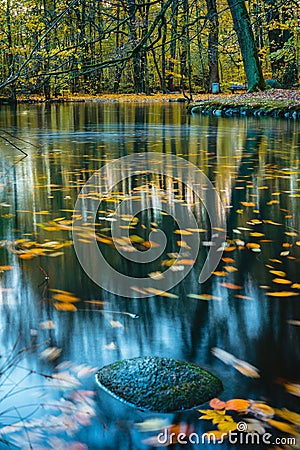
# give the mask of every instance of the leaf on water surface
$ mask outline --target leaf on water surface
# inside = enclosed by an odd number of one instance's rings
[[[184,230],[178,229],[180,230],[176,230],[175,229],[174,234],[183,235],[192,235],[192,232],[190,231]]]
[[[76,388],[80,387],[80,382],[73,375],[68,372],[60,372],[56,374],[53,374],[51,377],[52,386],[53,385],[60,388]]]
[[[187,241],[179,240],[181,241],[177,241],[177,245],[180,247],[184,248],[188,250],[192,249],[191,248],[186,242]]]
[[[215,347],[214,346],[211,350],[212,354],[226,364],[232,365],[236,360],[236,357],[228,352],[222,349]]]
[[[246,295],[235,294],[234,297],[242,299],[251,300],[253,300],[253,297],[245,296]]]
[[[240,202],[243,206],[248,207],[255,207],[257,206],[256,203],[252,202]]]
[[[247,248],[250,249],[258,249],[260,248],[260,244],[256,243],[248,242],[246,245]]]
[[[73,303],[81,301],[79,300],[81,299],[75,296],[70,293],[58,293],[54,295],[53,294],[53,299],[64,303]]]
[[[220,282],[220,286],[226,287],[226,288],[234,290],[242,289],[242,286],[237,285],[235,284],[224,282],[222,282],[221,284]]]
[[[293,283],[291,287],[296,289],[300,289],[300,284],[296,283],[294,283],[294,285]]]
[[[292,284],[292,281],[288,280],[284,278],[275,278],[271,281],[274,283],[281,284]]]
[[[226,411],[222,409],[223,410],[212,410],[206,409],[208,410],[203,410],[199,409],[198,411],[202,413],[203,415],[199,417],[199,419],[208,420],[218,419],[219,421],[223,421],[226,413]]]
[[[160,430],[166,428],[168,425],[168,421],[167,419],[163,419],[160,417],[155,417],[153,418],[149,418],[142,422],[135,423],[135,425],[141,433],[142,432],[148,432]]]
[[[260,377],[259,372],[259,370],[254,366],[248,363],[237,358],[233,355],[228,352],[225,351],[216,347],[210,349],[214,356],[215,356],[223,362],[228,365],[230,365],[244,375],[248,377],[254,378],[258,378]]]
[[[283,409],[275,409],[275,412],[277,416],[288,421],[293,424],[297,425],[298,427],[300,424],[300,414],[289,410],[285,408]]]
[[[56,359],[61,355],[62,349],[55,347],[48,347],[48,348],[42,351],[39,356],[40,358],[48,361],[52,361]]]
[[[0,267],[0,272],[8,271],[13,269],[13,266],[7,265],[3,265],[1,266]]]
[[[300,320],[287,320],[287,323],[291,325],[298,326],[300,326]]]
[[[220,276],[223,277],[228,275],[228,273],[224,271],[216,271],[211,273],[216,276]]]
[[[226,421],[218,423],[217,427],[218,429],[219,430],[223,432],[229,432],[233,431],[237,429],[237,423],[233,421]],[[230,417],[229,415],[228,417]]]
[[[77,311],[77,309],[75,305],[72,304],[74,303],[54,303],[54,307],[59,311]]]
[[[228,257],[222,257],[222,261],[226,263],[233,263],[236,261],[232,258]]]
[[[257,368],[251,365],[244,361],[239,360],[238,359],[234,365],[233,363],[233,367],[237,370],[242,374],[248,377],[253,378],[260,378],[259,371]]]
[[[285,277],[286,275],[286,273],[282,271],[272,270],[269,271],[269,272],[274,275],[281,277]]]
[[[217,398],[213,398],[209,403],[210,407],[217,410],[225,409],[226,403],[223,401]]]
[[[300,384],[292,383],[284,383],[284,385],[285,389],[291,394],[300,397]]]
[[[95,300],[85,300],[84,303],[87,303],[95,305],[100,305],[102,306],[107,304],[110,302]]]
[[[250,410],[254,415],[263,419],[273,417],[275,414],[275,410],[271,407],[265,403],[259,402],[251,402],[250,409]]]
[[[195,264],[195,260],[193,259],[181,259],[177,261],[175,261],[175,265],[177,264],[183,266],[193,266],[191,265]]]
[[[162,272],[158,271],[154,272],[152,272],[148,274],[149,277],[153,279],[160,280],[164,278],[164,276]]]
[[[47,256],[51,257],[55,257],[62,256],[64,255],[64,252],[54,252],[56,253],[52,253]]]
[[[256,419],[251,418],[248,418],[244,419],[247,424],[247,432],[250,433],[257,433],[261,435],[265,433],[266,431],[261,421]]]
[[[287,297],[298,296],[299,294],[300,293],[289,291],[279,291],[277,292],[267,292],[266,295],[276,297]]]
[[[141,237],[137,235],[131,235],[130,238],[131,242],[136,243],[143,243],[144,241],[145,240]]]
[[[232,410],[241,412],[243,411],[247,411],[250,405],[250,402],[246,400],[242,399],[231,399],[225,403],[225,406],[226,410]]]
[[[169,292],[164,291],[154,288],[145,288],[146,291],[153,294],[160,296],[172,298],[178,298],[178,295],[173,294]]]
[[[203,300],[207,301],[210,300],[217,300],[219,301],[223,299],[220,297],[215,296],[208,294],[196,294],[190,293],[192,294],[187,294],[187,297],[194,299]]]
[[[235,246],[227,246],[229,247],[225,247],[223,250],[226,252],[231,252],[237,249],[236,248]]]
[[[224,266],[224,268],[227,272],[232,273],[238,271],[238,268],[237,268],[233,266]]]
[[[294,435],[298,435],[298,433],[297,429],[293,426],[283,422],[278,421],[271,419],[267,419],[267,423],[273,427],[285,433]]]

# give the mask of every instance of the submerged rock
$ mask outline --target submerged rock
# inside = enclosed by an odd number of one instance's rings
[[[152,357],[139,357],[116,362],[104,367],[98,371],[96,378],[99,385],[120,400],[142,409],[160,412],[169,412],[189,409],[200,405],[217,396],[223,389],[222,382],[216,377],[205,370],[194,364],[169,358],[150,356]]]

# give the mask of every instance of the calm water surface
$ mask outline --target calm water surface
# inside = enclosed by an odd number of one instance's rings
[[[183,105],[135,104],[103,104],[37,105],[19,105],[16,110],[1,106],[0,115],[1,135],[11,142],[1,139],[0,194],[0,265],[5,266],[0,273],[1,352],[6,372],[1,395],[7,395],[0,403],[0,419],[2,427],[19,422],[14,429],[7,429],[5,437],[19,448],[94,449],[149,449],[153,431],[143,432],[136,424],[157,416],[164,423],[189,423],[200,433],[216,427],[198,420],[198,411],[172,415],[149,414],[121,404],[97,388],[92,370],[117,360],[144,355],[166,356],[197,363],[220,377],[224,385],[223,399],[241,398],[265,401],[272,406],[297,410],[297,396],[288,393],[282,384],[296,381],[299,374],[298,327],[292,321],[299,320],[299,296],[267,295],[274,292],[300,293],[299,201],[300,191],[299,124],[293,121],[247,118],[219,118],[187,116]],[[73,208],[81,187],[93,173],[107,162],[133,153],[150,151],[178,155],[198,166],[215,185],[226,207],[229,249],[214,275],[203,285],[198,285],[198,277],[205,258],[211,235],[203,206],[194,204],[185,187],[156,176],[133,177],[132,183],[116,187],[116,194],[102,206],[98,225],[102,237],[110,236],[110,218],[120,195],[128,190],[169,190],[172,199],[188,201],[198,222],[202,244],[198,259],[188,277],[171,291],[175,297],[154,296],[144,299],[119,297],[102,290],[90,280],[79,265],[73,249],[71,228]],[[126,264],[113,248],[102,240],[99,244],[110,263],[121,271],[141,276],[164,271],[166,264],[184,243],[184,235],[179,243],[172,220],[153,208],[139,217],[139,223],[131,232],[146,239],[151,229],[161,228],[168,234],[169,242],[165,253],[158,261],[141,268]],[[215,346],[258,368],[260,377],[253,378],[216,358],[211,351]],[[80,301],[68,301],[77,311],[58,310],[66,292],[70,293]],[[38,346],[17,356],[10,369],[10,359],[20,350],[33,344]],[[213,296],[209,301],[190,297],[188,294]],[[19,146],[29,154],[24,160],[13,145]],[[82,232],[83,245],[89,245],[89,234]],[[136,319],[122,312],[139,315]],[[60,373],[61,380],[50,378]],[[285,279],[285,284],[272,280]],[[46,275],[49,282],[42,284]],[[26,421],[27,432],[22,428]]]

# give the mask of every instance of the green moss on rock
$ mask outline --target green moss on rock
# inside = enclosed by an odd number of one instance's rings
[[[222,382],[215,376],[198,366],[190,363],[169,358],[156,357],[152,356],[150,357],[139,357],[116,362],[104,367],[98,371],[96,378],[100,386],[119,399],[142,409],[165,413],[169,412],[189,409],[200,405],[217,396],[223,389]]]

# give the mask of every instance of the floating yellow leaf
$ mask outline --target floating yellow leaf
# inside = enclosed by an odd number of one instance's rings
[[[263,233],[255,232],[251,232],[249,233],[251,237],[263,237],[264,235]]]
[[[226,263],[234,263],[234,259],[229,257],[222,257],[222,261]]]
[[[245,376],[252,378],[260,378],[259,372],[257,368],[246,362],[241,360],[237,360],[233,365],[233,367]]]
[[[130,238],[131,242],[136,243],[140,243],[144,242],[144,239],[141,237],[137,235],[131,235]]]
[[[300,414],[297,413],[284,408],[285,409],[279,410],[281,409],[275,409],[275,412],[277,416],[290,422],[298,426],[300,425]]]
[[[223,299],[221,297],[217,297],[209,294],[194,294],[190,293],[192,294],[187,294],[187,297],[194,299],[203,300],[207,301],[208,300],[217,300],[219,301]]]
[[[233,266],[224,266],[224,269],[228,272],[230,273],[238,271],[238,268],[237,268]]]
[[[23,254],[19,254],[18,256],[20,259],[29,260],[34,258],[35,256],[33,254],[25,253],[21,253]]]
[[[290,297],[300,295],[296,292],[288,291],[279,291],[277,292],[269,292],[265,293],[269,296],[278,297]]]
[[[224,250],[226,252],[231,252],[235,250],[237,248],[234,246],[227,246],[229,247],[225,247]]]
[[[253,298],[248,296],[237,294],[235,294],[236,299],[237,298],[249,300],[253,300]]]
[[[176,261],[175,266],[176,264],[179,265],[193,265],[195,262],[195,260],[189,259],[184,259]]]
[[[192,233],[191,231],[183,230],[175,230],[174,233],[175,234],[187,235],[191,235]]]
[[[260,248],[260,244],[256,243],[254,243],[250,242],[246,244],[246,247],[250,249],[256,249]]]
[[[300,385],[295,383],[284,383],[284,385],[285,389],[291,394],[300,397]]]
[[[216,271],[211,273],[216,276],[220,276],[222,277],[227,276],[227,272],[223,271]]]
[[[273,408],[268,405],[264,403],[258,402],[252,402],[250,408],[252,412],[256,415],[264,418],[267,417],[273,417],[275,414],[275,412]]]
[[[236,289],[240,289],[243,287],[235,284],[224,282],[222,283],[220,283],[220,285],[229,289],[238,290]]]
[[[291,281],[284,278],[275,278],[271,281],[278,284],[292,284],[292,282]]]
[[[283,432],[288,434],[297,435],[298,433],[296,428],[289,424],[271,419],[268,419],[267,421],[270,425],[279,430]]]
[[[286,275],[286,273],[282,271],[272,270],[270,270],[270,273],[280,277],[285,277]]]
[[[13,268],[13,266],[5,265],[1,266],[0,267],[0,272],[12,270]]]
[[[165,297],[174,298],[178,298],[178,296],[174,294],[164,291],[154,288],[146,288],[145,290],[149,292],[150,293],[161,296]]]
[[[237,426],[237,423],[235,422],[223,421],[225,422],[220,422],[217,426],[218,430],[222,431],[223,432],[230,432],[236,430]]]
[[[300,289],[300,284],[296,283],[294,283],[294,285],[293,283],[291,287],[296,289]]]
[[[77,311],[77,309],[75,305],[72,304],[74,303],[54,303],[54,307],[58,310],[61,311]]]
[[[250,207],[256,207],[256,203],[252,202],[240,202],[243,206]]]
[[[79,298],[72,295],[66,294],[55,294],[54,296],[53,294],[53,299],[57,300],[64,303],[70,303],[79,302],[80,300]]]

